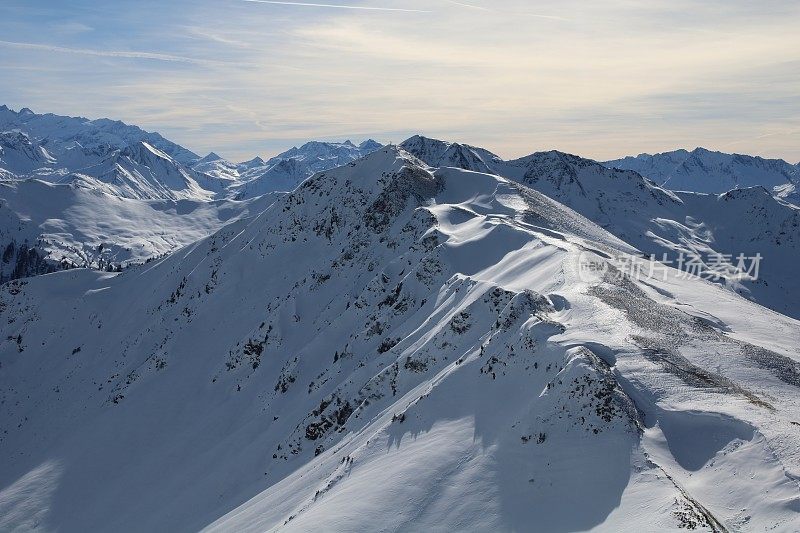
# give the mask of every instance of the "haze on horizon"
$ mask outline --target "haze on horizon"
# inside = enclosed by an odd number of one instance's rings
[[[416,133],[483,146],[507,158],[553,148],[603,160],[631,154],[700,147],[800,161],[800,3],[789,0],[650,1],[645,5],[628,0],[566,1],[476,0],[347,0],[308,2],[253,0],[97,1],[7,0],[0,5],[0,103],[41,112],[119,119],[160,133],[202,155],[212,150],[232,160],[271,155],[309,139],[334,140],[374,138],[383,142],[398,142]]]

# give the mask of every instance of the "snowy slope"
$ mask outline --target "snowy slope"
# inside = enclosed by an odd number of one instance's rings
[[[243,202],[223,200],[210,202],[187,200],[139,200],[120,197],[101,190],[70,185],[56,185],[36,180],[0,181],[0,250],[19,248],[32,249],[53,267],[62,262],[67,265],[100,268],[123,266],[146,261],[208,236],[226,224],[241,217],[255,214],[269,205],[275,198],[269,197]],[[0,264],[0,278],[4,281],[12,277],[20,254],[9,251]],[[18,273],[25,275],[40,273],[34,270],[27,272],[21,267]]]
[[[211,200],[225,189],[224,183],[216,178],[198,173],[185,167],[149,144],[142,142],[112,153],[98,163],[61,176],[50,176],[46,179],[55,183],[75,183],[88,188],[104,191],[119,197],[148,200],[166,199],[171,200],[187,199],[205,201]]]
[[[239,178],[239,172],[242,166],[249,168],[245,165],[254,164],[255,160],[245,163],[241,166],[230,162],[213,152],[191,164],[192,169],[220,180],[227,181],[229,186]]]
[[[800,293],[800,281],[795,273],[796,258],[800,257],[800,209],[774,198],[762,188],[742,189],[719,195],[675,193],[660,187],[633,171],[608,168],[594,161],[556,151],[535,153],[512,161],[482,157],[481,161],[490,167],[492,172],[529,186],[575,210],[637,249],[644,255],[675,262],[682,258],[696,257],[705,265],[704,270],[711,270],[711,261],[718,264],[713,269],[720,275],[717,281],[732,290],[789,316],[800,318],[800,300],[792,296]],[[738,266],[738,256],[753,257],[758,253],[762,255],[758,280],[742,279],[724,272]],[[438,166],[436,152],[420,150],[419,136],[401,145],[432,166]],[[426,145],[447,144],[441,141],[427,140]],[[468,170],[477,170],[474,165],[466,165]]]
[[[52,165],[55,160],[42,146],[34,142],[24,133],[17,131],[2,131],[0,135],[0,166],[9,173],[26,174],[33,172],[38,169]]]
[[[617,278],[612,268],[588,280],[579,270],[586,258],[605,266],[636,250],[574,211],[515,181],[453,168],[434,170],[393,146],[346,166],[316,175],[256,217],[240,220],[166,258],[114,275],[78,269],[5,284],[0,295],[0,403],[0,469],[0,530],[37,527],[46,531],[139,531],[478,530],[753,530],[791,531],[800,528],[800,451],[796,415],[800,406],[800,323],[700,280]]]
[[[728,154],[697,148],[691,151],[679,150],[657,154],[641,154],[635,157],[631,156],[604,163],[607,167],[634,170],[670,190],[721,194],[733,189],[760,186],[773,191],[779,197],[796,202],[797,196],[794,186],[800,182],[800,171],[796,166],[779,159],[765,159],[760,157],[737,154]]]

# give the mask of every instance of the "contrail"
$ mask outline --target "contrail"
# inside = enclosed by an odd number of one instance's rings
[[[534,13],[523,12],[521,13],[510,11],[499,11],[502,13],[508,15],[518,15],[553,20],[565,21],[569,20],[563,17],[554,15],[549,15]],[[498,11],[490,8],[473,4],[452,0],[441,0],[452,5],[477,10],[489,12],[498,12]]]
[[[334,4],[313,3],[270,0],[243,0],[249,2],[282,5],[293,6],[331,8],[342,9],[360,10],[381,11],[404,12],[425,13],[429,13],[432,11],[412,9],[376,7],[364,6],[354,6]]]
[[[52,45],[34,43],[18,42],[0,40],[0,46],[65,53],[84,55],[103,57],[112,57],[155,60],[169,62],[176,62],[201,65],[224,64],[223,62],[199,59],[160,53],[129,51],[111,51],[77,48],[71,48]]]
[[[455,5],[467,8],[485,11],[492,11],[491,9],[484,7],[481,6],[464,3],[453,0],[443,0],[446,2]]]

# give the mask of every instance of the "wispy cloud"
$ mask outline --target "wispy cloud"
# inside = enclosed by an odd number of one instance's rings
[[[156,61],[186,63],[200,65],[217,65],[226,63],[219,61],[193,58],[175,55],[151,52],[131,51],[118,51],[100,50],[81,48],[72,48],[38,43],[18,42],[0,40],[0,46],[23,49],[35,50],[102,57],[154,60]]]
[[[570,19],[560,16],[552,15],[548,15],[536,13],[523,12],[518,14],[518,15],[536,18],[547,19],[547,20],[566,21]]]
[[[355,10],[383,11],[396,12],[425,13],[431,13],[427,10],[402,8],[396,8],[369,6],[359,6],[336,4],[310,3],[302,2],[295,2],[271,0],[243,0],[248,2],[279,5],[322,8],[329,8]]]
[[[521,16],[539,18],[551,20],[564,21],[568,20],[567,18],[556,15],[527,12],[522,12],[503,10],[499,10],[479,5],[453,0],[442,0],[442,1],[452,5],[469,9],[487,12],[500,13],[511,16]]]
[[[94,30],[92,27],[82,23],[74,21],[68,21],[60,23],[55,26],[55,30],[59,33],[67,35],[72,35],[90,32]]]
[[[241,48],[248,48],[251,46],[247,43],[200,27],[187,27],[186,30],[189,35],[209,40],[218,43]]]
[[[117,0],[111,5],[76,11],[74,2],[15,2],[17,8],[0,10],[0,103],[59,113],[117,118],[155,130],[198,152],[215,151],[237,160],[269,155],[310,138],[374,137],[383,141],[399,141],[414,131],[484,146],[510,157],[552,147],[604,160],[630,153],[666,151],[682,145],[724,149],[725,144],[743,140],[736,150],[798,161],[800,110],[796,104],[800,70],[800,34],[796,29],[800,6],[797,0],[769,0],[770,10],[746,0],[652,0],[646,3],[621,0],[262,0],[261,4],[235,0],[198,0],[160,3],[157,18],[142,8],[142,0]]]

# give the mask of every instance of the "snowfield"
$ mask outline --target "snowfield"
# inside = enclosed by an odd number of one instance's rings
[[[455,530],[550,531],[800,531],[800,321],[748,300],[722,284],[684,278],[673,268],[665,277],[627,277],[613,266],[655,241],[667,248],[700,238],[710,246],[726,246],[736,201],[755,207],[740,223],[791,224],[797,211],[749,189],[726,197],[673,194],[631,172],[597,171],[594,163],[551,152],[508,163],[469,148],[420,143],[426,150],[388,146],[344,166],[315,174],[294,190],[172,254],[116,274],[79,269],[8,282],[0,287],[0,530],[87,531],[451,531]],[[776,272],[784,297],[746,287],[750,296],[796,311],[797,287]],[[787,258],[796,260],[796,230],[779,240]],[[668,224],[657,233],[662,211],[685,228]],[[587,276],[586,262],[604,267]]]
[[[230,222],[260,212],[274,200],[274,194],[247,201],[141,200],[121,197],[99,190],[64,184],[52,184],[37,180],[14,180],[0,183],[0,242],[21,248],[25,242],[40,252],[44,259],[57,263],[63,261],[72,266],[86,266],[103,269],[107,266],[125,266],[144,262],[206,237]],[[14,257],[4,257],[0,270],[3,282],[12,277],[10,270],[17,264]]]

